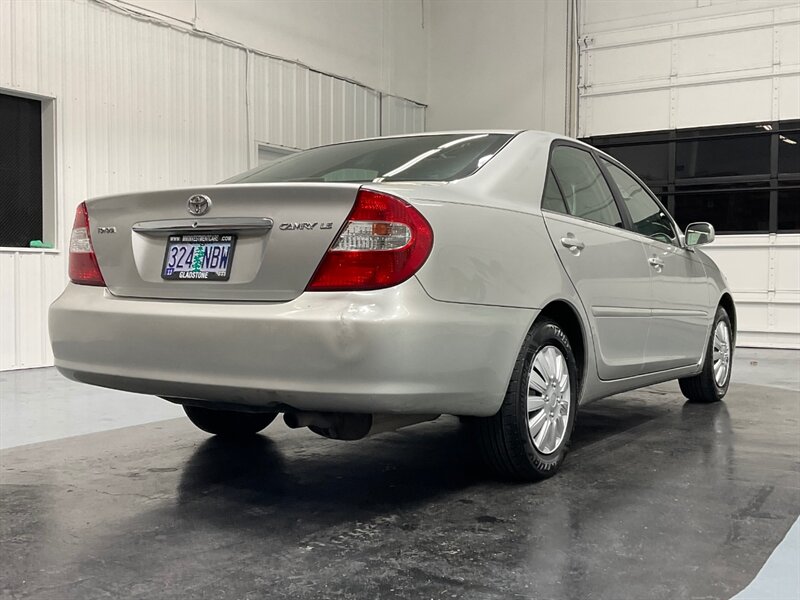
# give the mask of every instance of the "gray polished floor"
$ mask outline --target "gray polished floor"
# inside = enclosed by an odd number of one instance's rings
[[[800,513],[800,410],[797,353],[737,353],[737,378],[725,402],[708,406],[686,405],[673,383],[608,398],[586,407],[580,414],[572,451],[561,474],[535,486],[498,483],[475,466],[472,440],[456,419],[448,418],[354,443],[330,441],[274,423],[264,435],[241,443],[224,443],[197,431],[185,419],[158,421],[109,430],[4,449],[0,455],[0,598],[480,598],[729,598],[752,581]],[[8,405],[23,401],[9,395],[9,373],[1,373],[3,430],[7,431]],[[81,403],[81,397],[63,397],[63,404]],[[119,428],[126,420],[117,418],[110,425]],[[148,419],[143,409],[134,422]]]

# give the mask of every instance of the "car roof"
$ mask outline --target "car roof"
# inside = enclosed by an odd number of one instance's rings
[[[554,139],[562,139],[574,141],[580,141],[564,135],[548,131],[525,129],[472,129],[458,130],[444,130],[388,135],[374,136],[330,143],[322,146],[330,146],[354,142],[375,140],[396,139],[433,136],[442,135],[481,135],[483,134],[516,136],[522,134],[533,134],[538,136],[546,141],[550,141]]]

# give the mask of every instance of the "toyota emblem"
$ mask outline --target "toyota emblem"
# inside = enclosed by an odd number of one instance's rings
[[[189,213],[194,216],[200,216],[205,214],[210,210],[212,203],[211,199],[207,195],[197,194],[199,195],[194,195],[189,198],[187,204],[187,208]]]

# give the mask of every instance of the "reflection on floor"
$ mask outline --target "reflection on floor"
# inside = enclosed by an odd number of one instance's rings
[[[437,597],[492,598],[729,598],[751,581],[798,516],[800,497],[797,475],[800,465],[800,405],[797,392],[737,382],[724,403],[706,406],[684,404],[674,382],[605,399],[582,410],[568,462],[557,477],[535,485],[500,484],[475,466],[472,440],[456,419],[447,418],[354,443],[335,442],[273,424],[264,435],[238,443],[225,443],[197,431],[184,419],[163,421],[4,450],[0,456],[1,596],[46,598],[294,598]],[[2,389],[3,420],[16,413],[5,405],[16,402]]]

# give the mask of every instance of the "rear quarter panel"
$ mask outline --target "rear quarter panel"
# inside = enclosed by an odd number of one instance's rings
[[[418,273],[418,277],[427,293],[433,298],[440,301],[526,308],[542,308],[552,299],[574,296],[574,291],[561,266],[544,226],[542,216],[480,206],[448,203],[413,201],[414,205],[420,210],[432,225],[434,232],[434,245],[430,258]]]

